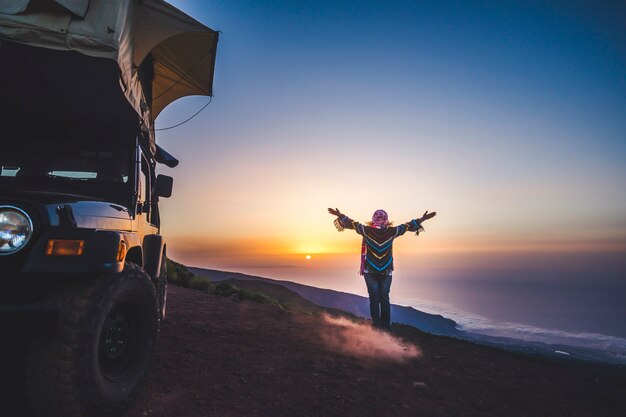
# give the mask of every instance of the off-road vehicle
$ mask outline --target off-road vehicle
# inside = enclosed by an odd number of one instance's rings
[[[155,173],[158,162],[173,168],[179,161],[155,144],[154,119],[169,102],[189,94],[211,95],[217,33],[160,0],[137,0],[26,0],[0,3],[0,324],[5,335],[26,334],[25,386],[28,400],[37,414],[48,416],[82,416],[105,415],[126,409],[140,387],[155,348],[161,320],[165,319],[167,290],[166,263],[167,246],[160,232],[159,198],[171,196],[173,178]]]

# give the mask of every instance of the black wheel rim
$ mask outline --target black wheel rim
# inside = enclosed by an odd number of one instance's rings
[[[137,312],[129,305],[123,304],[117,306],[111,310],[104,322],[100,336],[99,351],[99,361],[102,372],[108,379],[117,379],[124,375],[135,357],[137,348],[136,343],[139,329],[137,325],[138,321]]]

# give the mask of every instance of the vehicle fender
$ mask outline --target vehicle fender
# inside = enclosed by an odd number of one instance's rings
[[[143,243],[144,265],[144,269],[152,279],[156,279],[159,273],[161,264],[164,244],[164,240],[162,236],[154,234],[145,235]]]
[[[124,260],[118,261],[117,258],[120,242],[125,241],[125,237],[122,233],[114,231],[96,231],[94,234],[94,239],[92,243],[91,264],[90,268],[91,272],[114,272],[118,273],[123,271],[124,266]]]

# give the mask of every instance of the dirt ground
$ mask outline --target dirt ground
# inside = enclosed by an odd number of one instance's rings
[[[319,317],[287,312],[275,306],[232,300],[172,286],[169,298],[169,316],[162,328],[160,343],[144,389],[128,415],[133,417],[152,416],[333,416],[591,416],[626,415],[626,370],[538,359],[427,334],[403,326],[395,327],[395,336],[416,347],[421,352],[418,356],[395,360],[383,350],[378,356],[363,345],[350,346],[348,338],[356,335]],[[372,345],[389,344],[382,333],[377,340],[369,340]]]
[[[393,337],[373,331],[369,326],[349,324],[323,317],[285,311],[277,306],[229,299],[171,285],[168,300],[168,319],[162,326],[159,344],[143,390],[128,413],[128,417],[213,416],[223,417],[374,416],[607,416],[626,415],[626,369],[549,360],[510,353],[457,340],[425,334],[407,326],[395,326]],[[9,387],[0,392],[1,416],[17,415],[16,397]],[[5,359],[2,363],[4,375],[13,364]]]

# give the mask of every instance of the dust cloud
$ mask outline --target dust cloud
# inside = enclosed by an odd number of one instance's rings
[[[373,328],[368,324],[356,323],[345,318],[324,315],[323,319],[328,325],[321,333],[322,340],[332,349],[348,355],[376,361],[378,360],[398,362],[404,362],[410,359],[419,357],[422,353],[417,346],[403,341],[385,332]]]

